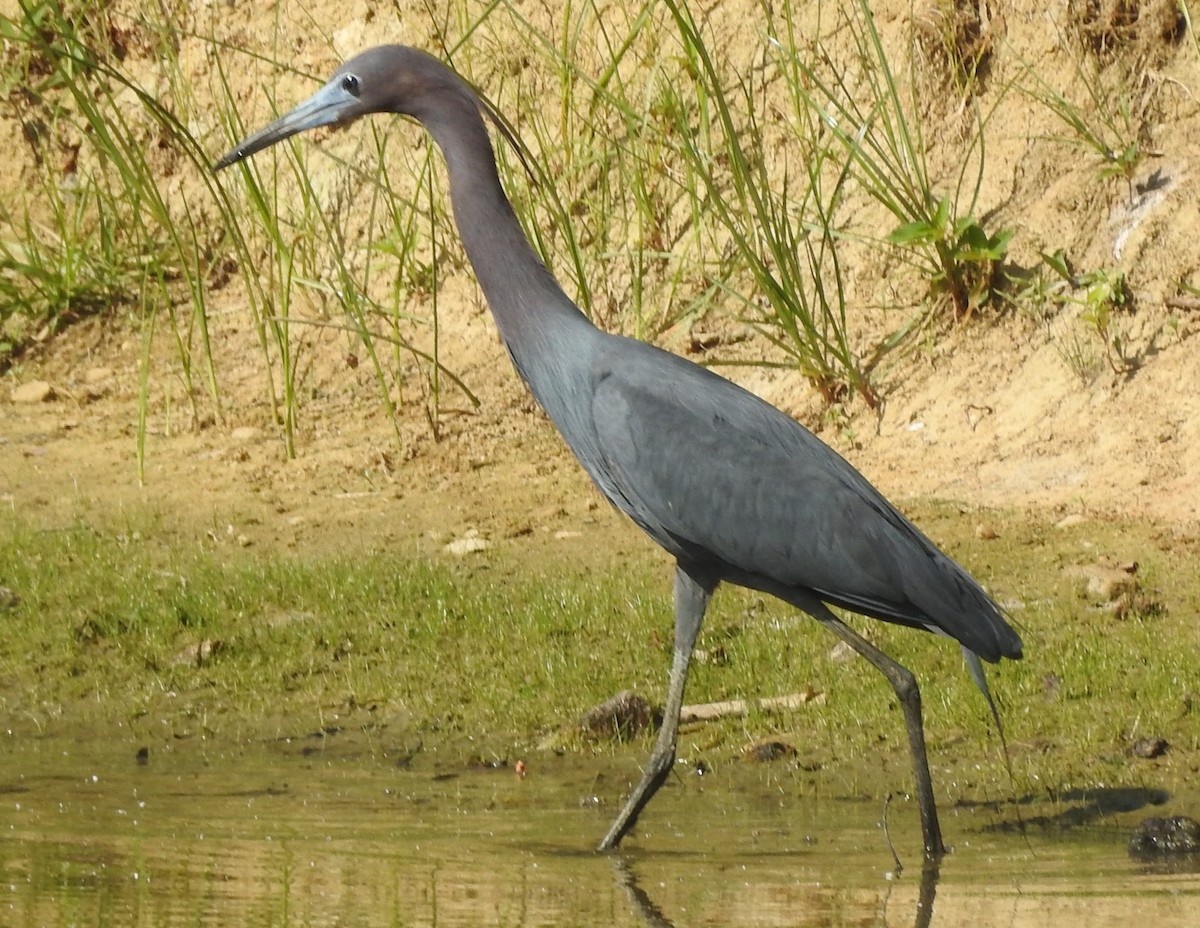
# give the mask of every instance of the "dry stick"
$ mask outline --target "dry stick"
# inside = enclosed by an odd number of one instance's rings
[[[1185,296],[1170,297],[1165,299],[1164,303],[1168,308],[1189,311],[1196,311],[1200,310],[1200,298]]]
[[[732,716],[737,717],[748,715],[753,705],[763,711],[785,711],[795,709],[807,703],[823,701],[825,694],[810,690],[784,696],[766,698],[758,700],[743,700],[739,699],[686,706],[681,709],[680,718],[681,724],[703,721],[710,721]]]

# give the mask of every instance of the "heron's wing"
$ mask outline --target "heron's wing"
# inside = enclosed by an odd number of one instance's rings
[[[690,362],[638,342],[623,339],[597,358],[592,407],[598,461],[588,468],[609,497],[667,549],[686,556],[703,555],[726,564],[735,576],[760,579],[773,587],[811,590],[823,600],[873,616],[941,631],[990,660],[1019,647],[1003,637],[1003,629],[1015,640],[992,602],[977,584],[876,491],[852,466],[795,421],[744,389]]]

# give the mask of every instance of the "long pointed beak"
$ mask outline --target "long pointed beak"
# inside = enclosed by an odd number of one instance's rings
[[[362,114],[359,99],[344,88],[340,75],[328,82],[310,98],[259,131],[249,136],[215,163],[213,171],[219,171],[283,140],[301,132],[323,126],[348,123]]]

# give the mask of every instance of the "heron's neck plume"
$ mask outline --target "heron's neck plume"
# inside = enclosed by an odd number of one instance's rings
[[[415,114],[442,149],[448,167],[452,205],[461,239],[506,344],[515,355],[519,346],[557,317],[568,316],[586,320],[533,251],[504,192],[497,173],[495,157],[478,104],[472,92],[465,86],[443,88]]]

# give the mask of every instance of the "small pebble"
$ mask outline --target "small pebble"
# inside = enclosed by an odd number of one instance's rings
[[[843,641],[839,641],[836,645],[833,646],[828,655],[830,660],[838,663],[842,663],[853,659],[857,654],[850,645]]]
[[[579,721],[579,728],[590,735],[627,741],[637,733],[651,726],[656,721],[657,711],[643,698],[631,691],[623,691],[585,712]]]
[[[759,763],[764,763],[796,756],[797,752],[794,746],[778,740],[767,740],[757,742],[747,745],[743,752],[743,759],[748,762]]]
[[[981,540],[994,540],[999,538],[999,533],[991,523],[984,522],[977,525],[975,531],[976,537]]]
[[[29,404],[52,401],[57,397],[53,388],[47,381],[35,380],[16,386],[12,391],[12,399],[14,403],[29,403]]]
[[[443,547],[447,553],[460,557],[485,550],[490,547],[490,543],[485,539],[480,537],[464,537],[451,541]]]
[[[113,376],[113,372],[111,368],[105,367],[98,367],[87,370],[83,377],[83,382],[89,386],[93,386],[109,379]]]
[[[1167,752],[1169,745],[1165,738],[1158,737],[1147,737],[1133,741],[1129,750],[1133,756],[1145,759],[1153,759],[1162,756]]]

